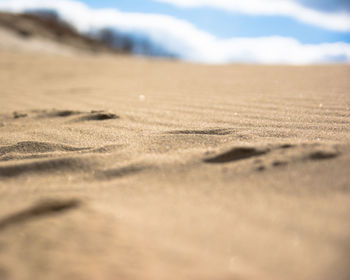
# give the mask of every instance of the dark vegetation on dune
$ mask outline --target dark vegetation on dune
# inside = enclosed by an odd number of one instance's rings
[[[140,33],[134,33],[122,32],[112,28],[106,28],[89,33],[89,35],[94,38],[115,49],[124,51],[124,52],[147,56],[160,57],[176,58],[176,55],[166,50],[160,46],[155,43],[145,35]]]
[[[24,13],[19,14],[15,14],[0,12],[0,27],[3,27],[16,33],[20,36],[27,39],[37,37],[49,39],[57,42],[77,48],[93,52],[106,52],[143,55],[148,56],[156,56],[161,57],[176,58],[176,56],[155,43],[144,34],[140,34],[124,32],[111,28],[105,28],[98,30],[92,30],[86,34],[79,33],[72,25],[65,21],[54,10],[41,9],[37,10],[28,10]]]
[[[33,38],[43,38],[67,45],[75,48],[94,52],[103,51],[117,51],[102,42],[79,33],[71,25],[60,19],[56,13],[51,11],[29,11],[29,12],[21,14],[0,13],[0,26],[18,34],[20,36],[29,40]]]

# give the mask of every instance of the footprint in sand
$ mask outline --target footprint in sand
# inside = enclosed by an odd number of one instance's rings
[[[340,154],[338,151],[334,150],[318,150],[310,153],[307,157],[308,158],[312,160],[322,160],[331,159],[336,157]]]
[[[42,160],[37,160],[29,162],[13,163],[5,165],[0,165],[0,177],[10,178],[26,174],[34,173],[35,174],[46,174],[58,172],[67,172],[90,171],[95,167],[86,158],[78,157],[67,157],[65,158],[48,159]]]
[[[47,142],[29,141],[22,141],[14,145],[4,146],[0,147],[0,156],[1,156],[8,153],[43,153],[59,151],[71,152],[74,151],[82,151],[91,149],[92,148],[84,147],[74,147],[66,145],[51,143]]]
[[[252,147],[236,147],[232,149],[223,153],[221,153],[215,156],[210,158],[204,159],[204,162],[209,163],[225,163],[237,161],[250,158],[255,157],[261,156],[266,154],[270,151],[267,149],[260,149]]]
[[[115,119],[119,119],[121,117],[113,113],[102,110],[93,110],[89,112],[85,112],[76,110],[58,110],[54,109],[52,110],[34,110],[30,111],[30,113],[41,119],[44,118],[68,118],[74,116],[83,115],[79,118],[74,120],[77,121],[99,121]],[[23,112],[13,112],[13,118],[17,119],[22,118],[28,117],[28,114]]]
[[[89,154],[99,154],[110,153],[118,149],[120,149],[121,145],[108,145],[96,148],[86,147],[76,147],[65,145],[45,142],[29,141],[23,141],[14,145],[4,146],[0,146],[0,162],[3,162],[0,166],[0,177],[6,178],[10,178],[27,174],[49,174],[57,172],[81,172],[95,170],[99,164],[99,158],[89,156]],[[117,177],[118,175],[122,176],[124,174],[132,173],[133,169],[124,168],[126,169],[115,170],[111,170],[105,173],[105,177]],[[83,155],[87,153],[87,157]],[[10,162],[6,164],[5,162]]]
[[[54,109],[49,111],[45,110],[34,110],[33,113],[37,113],[40,118],[47,118],[64,117],[68,117],[70,116],[82,114],[84,112],[73,110],[58,110]]]
[[[283,167],[288,165],[291,163],[299,161],[309,161],[307,160],[315,161],[326,160],[334,158],[340,155],[340,152],[333,146],[312,143],[310,144],[304,144],[294,145],[290,144],[272,145],[266,148],[248,147],[235,147],[227,151],[205,159],[203,161],[207,163],[221,164],[239,161],[251,158],[254,158],[264,156],[262,159],[258,158],[252,164],[255,170],[262,171],[266,169],[266,166],[275,167]]]
[[[234,132],[230,129],[209,129],[205,130],[179,130],[169,131],[168,134],[190,135],[219,135],[217,136],[224,135],[228,135],[233,133]]]
[[[121,149],[123,146],[119,144],[109,145],[98,147],[77,147],[60,144],[46,142],[30,141],[22,141],[14,145],[4,146],[0,146],[0,162],[4,161],[23,160],[27,159],[52,158],[66,155],[67,154],[75,154],[80,156],[84,154],[99,154],[110,153]]]
[[[70,210],[75,209],[81,206],[81,201],[76,199],[64,200],[56,200],[58,199],[53,200],[44,200],[39,202],[33,206],[27,209],[18,212],[4,218],[0,220],[0,230],[3,230],[11,226],[39,218],[52,215],[59,214],[63,213]]]
[[[28,114],[19,112],[14,111],[16,112],[13,112],[13,118],[15,119],[24,118],[28,116]]]
[[[115,119],[119,119],[120,117],[117,115],[113,113],[103,112],[92,112],[76,120],[79,121],[99,121]]]
[[[128,165],[130,166],[125,166],[123,167],[110,169],[101,171],[96,173],[96,178],[102,180],[108,180],[116,178],[118,178],[126,176],[140,172],[148,168],[146,166],[136,165]]]

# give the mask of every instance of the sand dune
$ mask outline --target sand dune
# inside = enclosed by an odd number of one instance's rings
[[[311,279],[349,279],[350,211],[350,96],[349,66],[313,66],[303,67],[230,65],[226,66],[206,66],[128,57],[43,55],[1,51],[0,56],[0,83],[0,279]]]
[[[12,50],[30,52],[36,52],[40,54],[44,54],[77,55],[81,53],[89,54],[121,52],[104,43],[80,33],[67,23],[55,17],[55,14],[46,13],[40,14],[26,13],[20,14],[8,13],[0,11],[0,49],[10,51]]]

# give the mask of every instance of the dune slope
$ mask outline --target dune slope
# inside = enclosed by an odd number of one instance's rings
[[[335,279],[349,279],[350,235],[350,95],[350,66],[319,66],[297,67],[271,66],[206,66],[123,57],[67,57],[1,51],[0,56],[0,232],[0,279],[63,279]]]

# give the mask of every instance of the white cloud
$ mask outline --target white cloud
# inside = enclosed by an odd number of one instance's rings
[[[236,38],[225,40],[221,40],[210,34],[197,28],[189,22],[165,15],[156,14],[126,13],[113,9],[104,9],[94,10],[79,2],[70,0],[1,0],[0,9],[15,12],[38,8],[54,9],[66,20],[82,31],[107,27],[113,27],[121,31],[134,32],[141,32],[148,36],[156,43],[162,46],[167,50],[178,55],[185,60],[199,62],[214,63],[244,62],[274,64],[298,64],[323,63],[337,61],[350,62],[350,44],[344,43],[335,43],[312,45],[305,45],[292,38],[278,37],[244,38]]]
[[[344,12],[330,13],[319,11],[306,7],[299,3],[288,0],[155,0],[153,1],[167,3],[186,8],[203,7],[201,6],[221,9],[227,11],[255,15],[265,15],[269,16],[276,15],[290,17],[302,22],[324,28],[326,29],[345,32],[350,30],[350,14]]]

